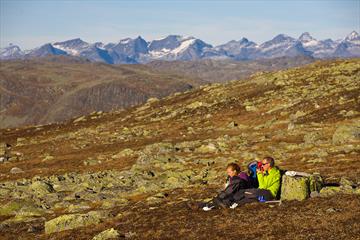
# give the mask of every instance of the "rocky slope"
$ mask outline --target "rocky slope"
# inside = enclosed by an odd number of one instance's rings
[[[274,239],[356,239],[360,233],[360,214],[353,209],[360,209],[359,187],[360,181],[360,106],[359,101],[360,59],[317,62],[303,67],[270,73],[259,73],[244,81],[232,81],[226,84],[212,84],[159,99],[151,99],[146,104],[121,111],[106,113],[95,113],[64,123],[16,129],[1,129],[1,140],[9,145],[1,147],[6,156],[0,166],[1,235],[7,239],[106,239],[112,238],[147,239],[217,239],[246,237]],[[221,188],[225,175],[223,166],[233,161],[245,166],[248,162],[266,155],[274,156],[278,165],[283,169],[320,173],[327,184],[333,185],[320,190],[320,197],[309,199],[301,202],[285,201],[281,205],[253,204],[230,211],[194,212],[186,209],[184,202],[191,200],[205,200],[212,196]]]

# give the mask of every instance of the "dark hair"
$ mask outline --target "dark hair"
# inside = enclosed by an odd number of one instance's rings
[[[226,169],[230,168],[238,173],[240,173],[241,170],[239,165],[238,164],[233,162],[234,163],[230,163],[228,164]]]
[[[265,156],[263,160],[266,160],[269,164],[270,162],[270,167],[274,167],[275,163],[275,162],[274,158],[267,156],[266,158]]]

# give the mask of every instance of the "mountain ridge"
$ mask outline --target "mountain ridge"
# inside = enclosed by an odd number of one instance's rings
[[[147,41],[140,36],[133,38],[126,38],[122,39],[116,43],[87,43],[80,38],[76,38],[60,42],[48,43],[34,49],[22,51],[19,46],[11,45],[1,49],[0,55],[0,59],[4,60],[22,58],[29,58],[50,55],[65,55],[80,56],[86,58],[94,62],[103,62],[111,64],[130,64],[147,63],[156,60],[176,61],[174,60],[189,61],[203,59],[216,59],[251,60],[289,56],[309,56],[321,59],[332,58],[351,58],[360,56],[360,35],[355,30],[340,40],[335,41],[330,39],[318,40],[312,37],[309,32],[302,33],[297,39],[284,34],[279,34],[264,43],[258,44],[244,37],[239,40],[232,40],[224,44],[214,46],[192,36],[186,37],[178,35],[169,35],[163,38],[150,41]]]

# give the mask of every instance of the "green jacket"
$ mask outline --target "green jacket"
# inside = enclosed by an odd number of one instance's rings
[[[269,190],[272,194],[274,198],[276,197],[280,187],[281,176],[280,171],[278,168],[274,167],[268,173],[268,175],[264,175],[260,172],[257,173],[257,176],[259,185],[259,189],[264,189]]]

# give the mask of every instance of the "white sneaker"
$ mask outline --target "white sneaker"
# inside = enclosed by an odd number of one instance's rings
[[[210,207],[206,206],[204,208],[203,206],[203,211],[209,211],[213,209],[215,207],[213,206]]]
[[[238,205],[237,203],[233,203],[230,207],[231,209],[235,209]]]

